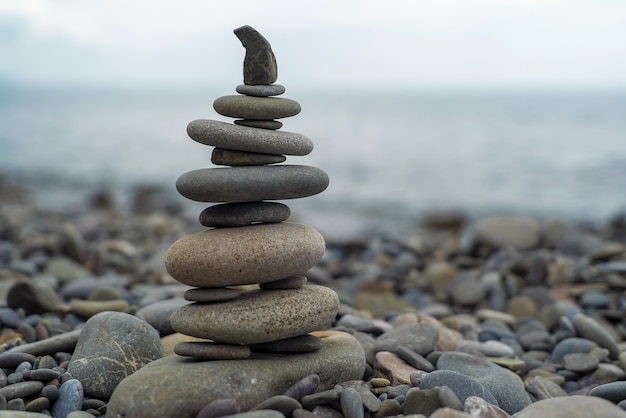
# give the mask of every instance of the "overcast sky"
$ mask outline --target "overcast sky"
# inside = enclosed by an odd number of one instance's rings
[[[244,49],[231,31],[245,23],[253,26],[269,40],[278,59],[280,84],[330,85],[417,86],[521,87],[532,86],[626,88],[626,0],[326,0],[304,1],[253,0],[238,1],[164,0],[0,0],[0,79],[31,83],[142,84],[172,85],[240,83]]]

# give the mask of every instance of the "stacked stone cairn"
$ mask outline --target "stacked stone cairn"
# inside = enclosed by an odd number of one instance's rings
[[[188,134],[195,141],[213,147],[211,162],[221,167],[200,169],[188,172],[179,177],[175,186],[181,195],[194,201],[219,203],[202,210],[198,221],[208,229],[179,239],[169,249],[166,258],[167,271],[178,281],[193,287],[184,294],[190,302],[171,315],[171,325],[177,332],[203,340],[177,343],[174,350],[178,355],[208,360],[246,359],[254,352],[303,353],[316,351],[324,345],[323,340],[308,333],[329,327],[337,314],[339,304],[337,294],[327,287],[308,285],[304,273],[318,262],[325,250],[324,238],[311,227],[286,221],[291,216],[289,207],[273,200],[304,198],[322,192],[330,181],[324,171],[311,166],[279,164],[286,160],[285,155],[303,156],[312,152],[313,144],[306,136],[280,130],[282,123],[276,120],[298,114],[302,108],[296,101],[279,97],[286,89],[278,83],[276,59],[268,41],[252,27],[244,26],[234,31],[246,50],[244,65],[244,84],[235,87],[238,94],[218,98],[213,105],[218,114],[236,119],[233,124],[210,120],[194,120],[187,127]]]

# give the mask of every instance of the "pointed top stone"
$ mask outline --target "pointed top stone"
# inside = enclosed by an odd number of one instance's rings
[[[245,85],[269,85],[277,81],[277,65],[275,56],[271,48],[270,44],[260,33],[250,26],[246,25],[233,30],[234,32],[246,50],[243,71]]]

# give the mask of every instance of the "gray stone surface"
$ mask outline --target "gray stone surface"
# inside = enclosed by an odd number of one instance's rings
[[[465,402],[466,399],[471,396],[477,396],[498,407],[498,402],[494,395],[475,379],[455,371],[449,370],[436,370],[425,376],[420,385],[420,389],[431,389],[438,386],[447,386],[454,392],[461,402]]]
[[[254,166],[280,163],[285,161],[286,157],[282,155],[274,154],[256,153],[244,151],[230,150],[222,148],[214,148],[212,152],[211,161],[214,165],[235,166]]]
[[[271,396],[283,394],[294,382],[313,372],[320,377],[320,390],[331,389],[336,383],[361,378],[365,367],[364,355],[357,341],[346,333],[326,331],[314,333],[324,339],[324,347],[315,353],[286,355],[269,355],[255,354],[249,359],[200,362],[177,356],[169,356],[152,363],[122,381],[113,394],[107,408],[107,417],[124,416],[128,417],[141,416],[146,418],[171,416],[184,417],[194,417],[205,405],[214,400],[224,398],[235,398],[243,410],[248,410]],[[176,385],[163,384],[164,377]]]
[[[81,382],[77,379],[69,379],[62,384],[59,389],[59,397],[54,403],[51,410],[52,414],[55,418],[66,418],[68,414],[74,411],[81,411],[84,397],[84,391]]]
[[[273,120],[263,120],[241,119],[234,120],[234,124],[238,125],[264,129],[275,130],[282,128],[283,124],[282,122]]]
[[[590,396],[576,396],[558,397],[538,401],[527,407],[514,416],[517,418],[552,418],[556,417],[579,418],[599,417],[606,418],[626,418],[626,412],[621,409],[617,406],[606,400]]]
[[[257,31],[249,25],[245,25],[234,30],[235,34],[246,50],[246,54],[244,59],[243,72],[244,84],[249,85],[269,85],[276,82],[278,74],[277,64],[275,56],[268,41]]]
[[[309,154],[313,149],[313,142],[304,135],[285,131],[276,131],[232,124],[204,119],[198,119],[189,123],[187,127],[187,133],[194,140],[202,144],[228,149],[273,154],[297,155],[301,156]]]
[[[319,338],[309,334],[306,334],[286,339],[251,345],[251,349],[254,351],[280,353],[303,353],[316,351],[322,348],[324,342]]]
[[[250,349],[248,346],[231,344],[221,344],[210,342],[179,342],[174,348],[174,352],[181,356],[193,357],[203,359],[216,360],[239,359],[247,359],[250,355]]]
[[[250,96],[262,97],[277,96],[283,94],[286,90],[284,86],[280,84],[260,85],[251,85],[241,84],[236,87],[237,94],[238,93]]]
[[[619,356],[620,350],[615,339],[608,330],[601,325],[598,321],[584,314],[575,314],[572,319],[572,322],[580,336],[595,342],[601,347],[608,349],[610,353],[611,359],[616,360]]]
[[[491,217],[480,220],[475,224],[474,235],[475,243],[484,244],[498,248],[510,246],[514,247],[520,250],[528,250],[534,248],[538,245],[541,238],[541,227],[537,221],[529,218],[507,217]]]
[[[292,223],[283,222],[274,224],[263,224],[234,228],[221,228],[209,230],[185,236],[174,243],[167,252],[165,262],[167,270],[175,279],[187,285],[201,287],[218,287],[266,282],[277,280],[307,271],[322,257],[325,249],[325,242],[320,233],[308,226]]]
[[[403,325],[390,330],[381,335],[376,341],[376,351],[387,351],[394,352],[397,346],[403,345],[421,355],[425,355],[433,351],[437,342],[439,337],[439,333],[436,327],[429,323],[418,323],[414,324]]]
[[[170,322],[170,317],[173,312],[179,308],[189,303],[187,300],[181,297],[175,297],[177,298],[168,299],[150,304],[138,310],[134,315],[146,322],[159,331],[161,337],[171,334],[174,332]]]
[[[256,222],[265,223],[274,223],[286,221],[290,217],[291,213],[290,209],[287,205],[276,202],[244,202],[240,203],[220,204],[211,206],[203,210],[199,216],[199,222],[204,226],[210,227],[219,226],[245,226]]]
[[[338,295],[331,289],[321,286],[306,286],[299,289],[292,289],[271,291],[257,290],[249,291],[232,301],[208,304],[204,303],[194,303],[183,307],[174,313],[171,318],[172,325],[177,332],[201,338],[205,338],[220,342],[235,344],[249,344],[280,340],[298,336],[312,331],[324,329],[330,326],[339,309]]]
[[[164,352],[158,334],[150,325],[138,318],[125,313],[115,312],[102,312],[89,319],[82,330],[67,370],[75,378],[80,380],[87,395],[105,399],[111,396],[112,392],[120,381],[150,362],[163,356]]]
[[[188,290],[184,294],[184,299],[189,301],[202,302],[219,302],[234,299],[241,295],[242,291],[238,289],[228,288],[193,288]]]
[[[297,115],[301,111],[301,107],[299,103],[291,99],[281,98],[257,97],[241,95],[230,95],[228,96],[222,96],[215,100],[213,104],[214,110],[221,115],[234,118],[268,120],[278,119]]]
[[[328,175],[322,170],[316,167],[297,165],[273,165],[269,166],[250,166],[219,168],[209,168],[193,170],[181,175],[176,182],[176,188],[181,195],[191,200],[205,202],[251,202],[263,200],[278,200],[303,198],[320,193],[328,187],[329,181]]]

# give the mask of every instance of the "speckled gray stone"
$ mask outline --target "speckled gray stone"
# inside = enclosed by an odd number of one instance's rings
[[[224,116],[235,118],[267,120],[278,119],[297,115],[301,111],[301,107],[299,103],[291,99],[283,98],[258,97],[242,95],[231,95],[220,97],[214,101],[213,106],[216,112]]]
[[[174,313],[171,318],[172,325],[177,332],[188,335],[233,344],[251,344],[286,339],[329,327],[337,314],[339,307],[338,295],[332,290],[322,286],[305,286],[299,289],[289,289],[277,291],[258,290],[246,292],[236,299],[231,301],[211,304],[195,303],[183,307]]]
[[[212,152],[211,162],[216,165],[231,166],[255,166],[272,164],[284,162],[286,158],[284,155],[257,153],[242,151],[231,150],[220,148],[214,148]]]
[[[273,120],[262,120],[242,119],[238,119],[233,122],[237,125],[245,126],[264,129],[275,130],[282,128],[283,125],[282,122]]]
[[[151,363],[126,379],[119,385],[111,398],[107,408],[107,416],[145,417],[187,416],[194,417],[208,402],[223,398],[235,398],[243,410],[248,410],[271,396],[282,394],[295,382],[312,373],[320,376],[320,391],[332,388],[337,383],[361,378],[365,367],[365,359],[359,343],[347,333],[327,331],[313,333],[324,340],[324,348],[314,353],[288,355],[288,361],[284,355],[253,355],[247,360],[228,360],[201,362],[177,356],[169,356]],[[163,384],[164,376],[175,385]]]
[[[55,418],[66,418],[69,413],[75,411],[79,411],[81,410],[84,397],[84,393],[82,383],[77,379],[69,379],[62,384],[59,389],[59,398],[54,403],[51,410],[52,414]]]
[[[167,270],[175,279],[190,286],[203,287],[217,287],[268,282],[292,276],[307,271],[322,257],[325,249],[325,242],[320,233],[308,226],[292,223],[283,222],[274,224],[263,224],[234,228],[221,228],[208,230],[185,236],[174,243],[167,252],[165,262]]]
[[[278,200],[303,198],[320,193],[328,187],[329,181],[328,175],[322,170],[315,167],[295,165],[272,165],[270,166],[250,166],[219,168],[208,168],[195,170],[185,173],[179,177],[176,183],[176,188],[181,195],[191,200],[205,202],[251,202],[263,200]]]
[[[276,82],[278,74],[276,59],[269,42],[256,30],[247,24],[234,30],[235,35],[240,40],[246,51],[243,67],[244,84],[248,85],[269,85]]]
[[[313,149],[313,142],[304,135],[285,131],[276,131],[232,124],[204,119],[198,119],[189,123],[187,127],[187,133],[194,140],[202,144],[228,149],[273,154],[297,155],[301,156],[309,154]]]
[[[262,97],[277,96],[285,93],[286,89],[283,85],[279,84],[261,85],[251,85],[241,84],[236,87],[237,94],[238,93],[250,96]]]
[[[219,226],[245,226],[254,223],[274,223],[286,221],[290,217],[291,212],[288,206],[284,204],[276,202],[245,202],[241,203],[220,204],[211,206],[203,210],[199,216],[199,222],[204,226],[210,227]]]

